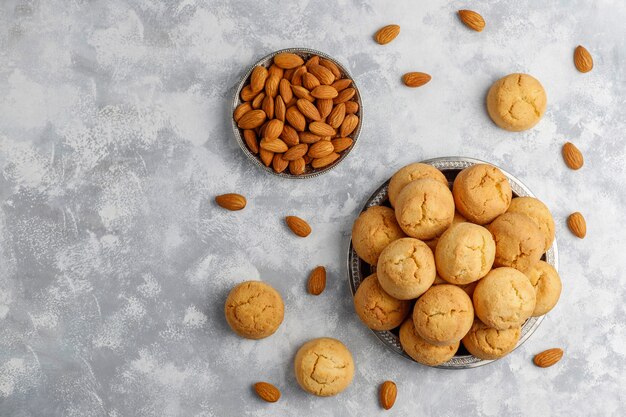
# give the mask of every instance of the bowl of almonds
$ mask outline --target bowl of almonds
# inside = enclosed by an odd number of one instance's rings
[[[363,111],[360,93],[349,71],[340,63],[325,53],[305,48],[291,48],[274,52],[260,59],[246,72],[237,88],[232,107],[233,115],[232,124],[235,137],[239,145],[250,160],[263,169],[276,175],[289,178],[310,178],[323,174],[338,165],[354,147],[359,136]]]

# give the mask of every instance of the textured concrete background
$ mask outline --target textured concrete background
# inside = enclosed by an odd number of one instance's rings
[[[328,1],[120,1],[3,0],[0,9],[0,401],[0,416],[319,416],[382,415],[376,400],[377,384],[386,379],[396,380],[400,390],[396,407],[386,415],[492,416],[547,415],[619,416],[626,414],[626,303],[623,218],[625,205],[626,5],[622,0],[574,1]],[[398,168],[412,161],[454,154],[486,159],[513,172],[547,203],[555,215],[564,289],[561,301],[528,342],[508,358],[476,370],[446,371],[419,366],[387,351],[353,314],[346,275],[345,258],[351,224],[368,195]],[[321,177],[298,183],[266,175],[247,161],[231,136],[229,103],[239,77],[258,57],[290,45],[313,47],[335,56],[350,68],[361,87],[367,115],[359,146],[340,167]],[[300,343],[317,336],[339,337],[352,351],[358,368],[352,387],[335,398],[320,399],[305,394],[296,384],[290,364]],[[239,339],[227,329],[222,312],[225,295],[236,282],[262,278],[280,290],[286,302],[286,319],[276,335],[257,342]],[[495,79],[517,70],[531,73],[544,83],[550,103],[543,121],[532,131],[515,134],[494,127],[483,108],[486,91]],[[327,291],[317,298],[305,294],[306,274],[317,264],[327,265],[329,276]],[[560,146],[570,139],[585,153],[586,166],[576,173],[565,168],[560,156]],[[249,206],[238,214],[221,210],[212,203],[214,195],[236,191],[248,196]],[[555,345],[566,349],[564,360],[552,369],[538,369],[531,364],[532,354]],[[476,34],[460,24],[454,12],[460,8],[476,8],[487,20],[487,30]],[[264,404],[253,395],[252,382],[270,380],[284,391],[279,404]],[[281,221],[288,213],[307,218],[315,231],[308,239],[293,238]],[[577,241],[566,229],[565,216],[578,209],[588,218],[588,238]],[[579,74],[572,64],[572,51],[580,43],[592,52],[596,66],[590,74]],[[403,88],[399,76],[409,70],[429,72],[434,80],[418,90]],[[401,37],[381,48],[370,39],[381,25],[400,23]]]

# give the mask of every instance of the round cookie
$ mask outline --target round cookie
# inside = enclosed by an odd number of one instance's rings
[[[489,115],[496,125],[508,131],[521,131],[529,129],[536,125],[545,113],[547,102],[545,90],[538,80],[527,74],[514,73],[506,76],[494,82],[487,95],[487,108]]]
[[[378,280],[382,289],[390,295],[400,300],[408,300],[416,298],[425,292],[433,284],[436,274],[435,260],[432,252],[425,243],[417,239],[409,238],[403,238],[390,243],[382,252],[377,263],[377,272]]]
[[[420,163],[413,163],[402,168],[393,175],[388,186],[388,195],[389,201],[392,207],[395,207],[395,202],[398,195],[404,186],[413,181],[418,179],[429,178],[439,181],[447,187],[448,185],[448,181],[442,172],[431,165]]]
[[[512,199],[508,212],[513,212],[527,215],[540,229],[545,239],[544,252],[548,250],[554,241],[555,235],[555,225],[554,220],[547,206],[539,200],[533,197],[518,197]]]
[[[462,340],[463,346],[473,355],[480,359],[487,360],[494,360],[503,357],[512,351],[515,347],[520,338],[521,332],[521,327],[519,326],[504,330],[499,330],[489,327],[476,318],[468,334]]]
[[[354,304],[356,312],[361,320],[368,328],[379,331],[386,330],[390,330],[399,326],[408,314],[410,310],[410,302],[396,299],[385,292],[379,284],[376,273],[374,273],[362,281],[359,286],[354,297]]]
[[[494,220],[487,228],[492,234],[496,244],[496,251],[495,255],[494,266],[505,266],[514,268],[524,272],[537,263],[541,258],[545,244],[545,240],[543,235],[538,227],[528,216],[518,213],[505,213]]]
[[[506,267],[494,269],[485,277],[478,282],[473,294],[473,301],[476,314],[480,320],[488,326],[501,330],[517,327],[521,326],[531,315],[534,311],[536,300],[534,289],[526,275],[515,269]]]
[[[435,253],[435,260],[438,274],[445,280],[453,284],[469,284],[485,276],[492,267],[495,256],[495,243],[491,234],[485,227],[466,222],[451,226],[439,239]]]
[[[419,363],[430,366],[437,366],[446,362],[454,356],[458,349],[460,344],[458,341],[448,345],[441,346],[433,345],[427,342],[416,333],[413,321],[410,317],[400,326],[399,336],[400,342],[405,352],[412,358]]]
[[[345,345],[338,340],[331,338],[318,338],[309,341],[302,345],[296,355],[294,362],[294,369],[297,382],[305,391],[318,396],[333,396],[343,391],[351,384],[354,374],[355,367],[352,355]]]
[[[498,216],[506,212],[512,199],[512,191],[508,180],[501,170],[494,166],[486,164],[476,164],[461,171],[454,180],[452,191],[456,208],[468,221],[481,225],[489,223]]]
[[[376,265],[380,254],[385,247],[394,240],[404,237],[405,235],[396,220],[394,210],[388,207],[382,206],[373,206],[361,213],[354,223],[352,230],[352,245],[358,256],[371,265]]]
[[[438,181],[428,178],[414,181],[406,185],[401,191],[396,200],[395,213],[398,223],[402,229],[408,236],[423,240],[427,240],[437,237],[449,227],[454,216],[455,209],[452,194],[447,186]]]
[[[562,288],[562,284],[559,276],[556,270],[549,264],[543,261],[539,261],[535,265],[525,272],[535,290],[536,300],[536,304],[532,316],[541,316],[552,310],[559,300]]]
[[[474,319],[474,309],[470,298],[465,291],[456,286],[448,284],[433,286],[416,301],[412,316],[416,331],[427,343],[438,345],[450,345],[461,340],[470,329]]]
[[[270,336],[278,329],[284,318],[284,305],[280,294],[268,284],[258,281],[246,281],[235,286],[230,292],[227,297],[224,308],[226,320],[233,331],[240,336],[249,339],[261,339]]]
[[[450,227],[455,224],[463,222],[467,222],[467,218],[466,220],[461,214],[459,214],[456,210]],[[434,253],[435,253],[436,247],[439,240],[439,236],[430,240],[425,241],[425,242],[433,252]]]

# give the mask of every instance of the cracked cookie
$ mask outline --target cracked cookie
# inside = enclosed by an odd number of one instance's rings
[[[545,244],[544,236],[538,227],[528,216],[518,213],[505,213],[494,220],[487,228],[491,232],[496,244],[496,250],[494,264],[496,266],[505,266],[514,268],[524,272],[537,263],[541,258]]]
[[[432,252],[425,243],[417,239],[409,238],[403,238],[390,243],[382,252],[378,260],[377,269],[378,281],[385,292],[400,300],[410,300],[418,297],[426,291],[433,284],[436,274],[435,262]]]
[[[405,236],[405,234],[397,223],[393,209],[382,206],[374,206],[361,213],[354,223],[352,230],[352,245],[358,256],[371,265],[376,265],[381,252],[389,243]]]
[[[548,208],[544,203],[537,199],[532,197],[517,197],[512,199],[511,203],[507,211],[526,215],[538,226],[544,237],[545,243],[543,252],[547,251],[551,246],[555,237],[555,224],[552,216]]]
[[[490,89],[487,96],[487,108],[489,115],[496,125],[508,131],[521,131],[529,129],[536,125],[545,113],[547,101],[545,90],[538,80],[527,74],[514,73],[497,80]]]
[[[408,314],[410,310],[410,301],[399,300],[386,293],[379,284],[377,274],[374,273],[362,281],[359,286],[354,297],[354,307],[360,319],[368,328],[379,331],[386,330],[390,330],[399,326]]]
[[[458,223],[465,222],[467,222],[467,219],[460,214],[456,210],[451,224],[449,228]],[[439,240],[439,236],[430,240],[426,241],[425,242],[433,252],[434,253],[436,249],[437,244]]]
[[[536,300],[536,304],[532,316],[541,316],[552,310],[559,300],[562,288],[562,284],[559,276],[556,270],[549,264],[543,261],[540,261],[525,272],[535,290]]]
[[[521,327],[517,326],[509,329],[501,330],[489,327],[476,318],[470,330],[462,340],[463,346],[473,355],[484,360],[494,360],[503,357],[513,350],[519,340],[521,332]]]
[[[297,382],[305,391],[318,396],[333,396],[344,390],[351,384],[355,369],[352,355],[345,345],[338,340],[331,338],[317,338],[309,341],[302,345],[295,356],[294,369]]]
[[[451,226],[439,239],[435,253],[436,268],[439,276],[450,283],[464,285],[478,280],[486,275],[491,269],[495,256],[495,243],[490,232],[485,227],[465,222]]]
[[[441,346],[459,342],[471,328],[474,317],[474,310],[471,299],[464,290],[454,285],[446,284],[431,287],[427,292],[418,299],[414,307],[412,318],[415,326],[415,331],[428,343]]]
[[[427,342],[415,332],[415,328],[412,318],[407,318],[400,328],[399,335],[400,342],[405,352],[416,361],[422,364],[430,366],[436,366],[444,363],[451,359],[457,351],[460,344],[458,341],[450,344],[440,346],[431,344]]]
[[[392,207],[395,207],[395,202],[401,190],[408,184],[413,181],[418,179],[429,178],[440,182],[447,187],[448,185],[448,181],[442,172],[431,165],[420,163],[413,163],[402,168],[393,175],[388,186],[388,195],[389,201]]]
[[[517,327],[522,325],[533,313],[536,302],[535,291],[528,278],[521,272],[513,268],[503,267],[494,269],[485,277],[478,282],[473,294],[473,302],[476,314],[480,320],[488,326],[501,330]]]
[[[508,180],[501,170],[491,165],[485,164],[476,164],[461,171],[454,180],[452,193],[457,210],[470,222],[482,225],[489,223],[498,216],[506,212],[511,202],[512,196],[512,191]]]
[[[396,200],[395,213],[398,223],[402,229],[408,236],[423,240],[433,239],[445,231],[451,224],[455,213],[454,200],[448,187],[441,182],[428,178],[413,181],[406,185],[400,192]]]
[[[261,339],[270,336],[278,329],[284,318],[284,305],[280,294],[268,284],[258,281],[247,281],[239,284],[232,289],[227,297],[224,308],[226,320],[233,331],[239,336],[250,339]]]

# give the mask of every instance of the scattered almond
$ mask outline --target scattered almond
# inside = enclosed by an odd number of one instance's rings
[[[385,26],[377,31],[374,37],[375,41],[380,44],[383,45],[387,44],[394,40],[398,36],[400,32],[400,26],[393,24]]]
[[[395,383],[391,381],[385,381],[380,387],[380,403],[381,407],[387,410],[391,409],[396,401],[397,393],[397,387]]]
[[[591,55],[585,47],[580,45],[575,48],[574,54],[574,63],[576,67],[580,72],[585,73],[591,71],[593,68],[593,59]]]
[[[544,351],[538,354],[534,357],[533,361],[536,366],[544,368],[549,367],[555,364],[560,361],[563,356],[563,350],[559,348],[553,348]]]
[[[291,229],[293,233],[300,237],[307,237],[311,232],[311,228],[308,223],[304,220],[296,216],[287,216],[285,219],[287,226]]]
[[[230,193],[221,195],[215,197],[215,201],[219,206],[228,210],[235,211],[242,210],[246,205],[246,201],[245,197],[239,194],[233,193]]]
[[[579,238],[583,239],[586,235],[586,222],[583,216],[580,212],[575,212],[570,214],[567,220],[568,227],[573,234]]]
[[[570,142],[568,142],[563,145],[562,152],[563,157],[565,162],[568,167],[574,170],[578,170],[582,167],[584,163],[584,159],[582,154],[578,148]]]
[[[258,382],[254,384],[254,389],[257,395],[262,399],[267,402],[271,402],[272,403],[276,402],[280,399],[281,395],[280,391],[273,385],[269,383],[265,382]]]
[[[324,291],[326,284],[326,269],[322,266],[317,266],[310,274],[307,286],[308,292],[313,295],[320,295]]]
[[[469,10],[459,10],[458,14],[461,20],[466,26],[475,31],[480,32],[485,28],[485,22],[482,16],[476,12]]]
[[[406,86],[414,88],[419,87],[427,83],[431,80],[431,76],[428,74],[420,72],[410,72],[403,75],[403,81]]]

